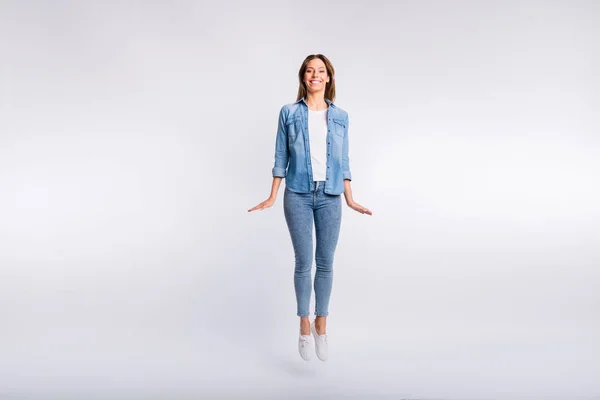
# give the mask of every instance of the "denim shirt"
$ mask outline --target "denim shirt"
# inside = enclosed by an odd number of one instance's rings
[[[307,193],[315,189],[312,172],[308,126],[308,108],[304,97],[294,103],[284,105],[279,112],[279,118],[275,149],[275,161],[272,170],[273,177],[281,177],[286,179],[286,188],[294,192]],[[344,191],[344,179],[352,180],[349,164],[348,127],[348,113],[337,106],[329,99],[325,99],[328,105],[327,118],[327,158],[326,179],[323,192],[333,195],[341,195]]]

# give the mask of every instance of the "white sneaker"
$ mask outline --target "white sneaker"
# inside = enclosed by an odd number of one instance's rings
[[[310,360],[310,355],[313,351],[312,347],[312,343],[311,336],[309,335],[302,335],[300,330],[298,345],[299,352],[302,358],[307,361]]]
[[[314,337],[315,341],[316,349],[316,353],[318,357],[321,361],[327,361],[328,357],[328,347],[327,334],[319,335],[317,333],[314,321],[310,325],[311,331]]]

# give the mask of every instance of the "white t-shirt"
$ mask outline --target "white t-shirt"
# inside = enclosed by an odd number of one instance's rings
[[[313,177],[313,181],[326,181],[327,157],[327,109],[318,111],[308,110],[308,126],[310,145],[310,151]]]

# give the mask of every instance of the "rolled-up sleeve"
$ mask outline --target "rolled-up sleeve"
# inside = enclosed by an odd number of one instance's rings
[[[289,152],[287,142],[287,134],[286,125],[287,113],[284,105],[279,112],[278,126],[276,138],[274,167],[272,169],[272,176],[285,178],[289,156]]]
[[[349,154],[349,141],[348,137],[349,125],[349,119],[347,115],[345,125],[346,132],[345,133],[342,148],[342,174],[343,180],[352,180],[352,177],[350,169]]]

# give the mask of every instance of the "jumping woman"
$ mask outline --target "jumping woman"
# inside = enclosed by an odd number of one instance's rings
[[[275,202],[282,179],[286,179],[283,208],[295,255],[294,284],[300,327],[298,343],[299,353],[304,360],[309,360],[313,347],[312,334],[318,358],[325,362],[328,357],[328,343],[326,331],[326,320],[332,287],[334,255],[340,231],[342,212],[341,194],[344,194],[346,204],[352,209],[363,214],[373,215],[371,211],[353,200],[351,185],[352,178],[349,164],[348,113],[334,104],[336,91],[335,86],[334,69],[329,59],[320,53],[305,58],[298,72],[299,86],[296,102],[284,105],[280,110],[275,148],[275,159],[272,171],[273,181],[269,198],[248,211],[262,210],[272,206]],[[315,260],[316,270],[314,281],[315,299],[315,319],[311,322],[309,318],[309,306],[311,295],[311,273],[313,254],[313,221],[315,226],[316,248]]]

